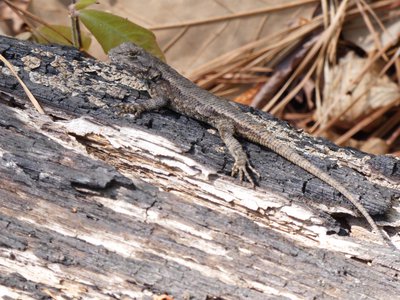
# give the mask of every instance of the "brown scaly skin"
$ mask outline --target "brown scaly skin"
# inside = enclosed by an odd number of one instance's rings
[[[259,176],[255,169],[250,165],[247,156],[239,142],[234,136],[237,135],[271,149],[286,159],[320,179],[340,192],[355,206],[366,219],[383,243],[386,243],[384,236],[364,207],[353,194],[346,189],[336,180],[327,173],[315,166],[281,141],[271,132],[267,132],[263,126],[250,116],[242,112],[230,102],[222,98],[218,97],[199,87],[166,64],[132,43],[125,43],[109,51],[109,55],[112,62],[125,66],[135,72],[135,76],[145,84],[147,90],[151,97],[148,101],[140,104],[123,104],[118,106],[123,113],[130,113],[138,116],[141,112],[157,109],[163,107],[167,107],[179,113],[206,123],[216,128],[235,161],[232,171],[232,176],[238,174],[241,181],[245,177],[254,185],[249,170]]]

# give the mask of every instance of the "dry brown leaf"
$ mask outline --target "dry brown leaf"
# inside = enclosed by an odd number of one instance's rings
[[[359,76],[360,72],[366,64],[369,59],[357,57],[353,52],[349,52],[346,56],[339,60],[339,64],[329,69],[325,72],[324,101],[320,107],[316,110],[316,118],[322,126],[326,124],[332,118],[340,117],[340,120],[350,123],[357,120],[361,117],[368,116],[371,112],[376,110],[391,103],[400,97],[400,88],[386,75],[379,76],[382,67],[376,66],[369,69],[362,77],[358,85],[352,90],[354,79]],[[348,93],[350,89],[352,92]]]
[[[389,149],[389,145],[383,140],[379,138],[373,137],[371,138],[370,138],[365,142],[361,144],[360,150],[365,151],[363,152],[371,153],[376,155],[380,155],[388,153]]]
[[[239,96],[235,97],[234,101],[241,104],[250,105],[251,102],[254,97],[257,93],[259,91],[260,87],[261,86],[257,85],[253,87],[240,94]]]
[[[2,1],[0,3],[0,20],[3,21],[8,21],[6,22],[1,22],[0,28],[1,28],[4,33],[9,34],[16,34],[20,33],[20,30],[24,22],[23,21],[15,12]],[[27,9],[31,0],[14,0],[13,3],[18,7],[23,10]]]
[[[71,25],[70,19],[68,15],[68,11],[67,7],[73,1],[65,1],[43,0],[33,0],[28,10],[45,21],[50,24],[65,25]]]
[[[352,18],[348,20],[343,31],[343,38],[351,42],[359,47],[365,51],[369,53],[376,51],[377,45],[375,41],[375,37],[371,34],[370,30],[366,26],[363,18]],[[385,45],[393,41],[397,38],[400,31],[400,19],[398,16],[399,11],[393,10],[389,15],[389,19],[384,23],[385,29],[382,33],[379,25],[374,27],[377,31],[381,32],[379,36],[378,36],[380,44]],[[390,14],[394,14],[392,18],[390,18]]]

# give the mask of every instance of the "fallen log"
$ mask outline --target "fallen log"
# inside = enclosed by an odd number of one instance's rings
[[[400,253],[377,243],[367,224],[344,198],[329,186],[265,148],[243,141],[252,163],[262,175],[256,190],[229,175],[233,162],[215,130],[201,123],[167,110],[147,113],[138,119],[119,115],[113,105],[122,101],[134,101],[148,98],[129,71],[84,57],[78,51],[66,47],[37,45],[1,36],[0,52],[14,65],[22,79],[44,107],[47,115],[41,115],[32,107],[14,76],[2,65],[0,77],[0,293],[3,297],[27,299],[49,298],[143,299],[167,293],[177,299],[304,299],[315,298],[332,299],[389,298],[399,294]],[[322,139],[315,139],[266,114],[243,107],[244,111],[254,114],[285,136],[287,142],[300,151],[311,161],[351,187],[380,225],[384,226],[394,244],[398,244],[400,177],[399,160],[393,157],[368,155],[353,149],[340,148]]]

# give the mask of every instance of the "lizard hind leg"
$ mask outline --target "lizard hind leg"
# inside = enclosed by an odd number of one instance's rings
[[[228,150],[233,157],[235,162],[232,168],[231,176],[234,176],[238,174],[240,181],[243,181],[244,177],[251,183],[254,188],[255,185],[254,181],[249,171],[254,174],[259,178],[260,176],[258,172],[252,167],[249,161],[247,156],[238,140],[234,136],[235,131],[233,122],[229,120],[225,119],[221,119],[214,123],[220,135]]]
[[[252,167],[246,156],[245,159],[235,159],[235,162],[232,168],[231,175],[232,176],[236,176],[236,174],[239,174],[239,180],[243,182],[243,176],[245,176],[247,180],[251,183],[253,187],[255,187],[255,183],[252,177],[247,169],[248,169],[253,173],[259,178],[260,174]]]

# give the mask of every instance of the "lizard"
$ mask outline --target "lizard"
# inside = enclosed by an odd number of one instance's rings
[[[174,69],[142,48],[130,42],[126,42],[110,50],[108,54],[112,63],[126,67],[133,71],[136,77],[144,86],[150,96],[147,101],[140,103],[118,104],[116,105],[122,114],[128,113],[137,117],[143,112],[166,107],[178,113],[206,123],[217,129],[220,136],[234,160],[231,176],[239,175],[239,180],[243,181],[244,177],[254,186],[254,182],[250,174],[254,173],[257,177],[261,177],[251,163],[236,136],[239,136],[250,141],[273,150],[274,152],[318,178],[338,191],[353,204],[369,223],[372,229],[378,236],[382,243],[386,244],[385,238],[375,222],[365,208],[357,198],[337,180],[310,162],[282,141],[272,132],[267,131],[263,125],[255,119],[243,112],[230,101],[215,95],[201,88],[191,81],[180,74]]]

